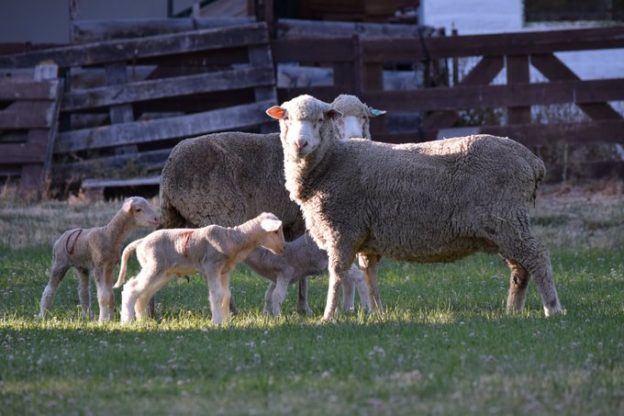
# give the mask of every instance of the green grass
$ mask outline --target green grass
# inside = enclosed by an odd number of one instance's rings
[[[381,272],[381,290],[388,309],[385,314],[340,316],[334,324],[319,324],[318,317],[302,318],[294,313],[293,290],[284,308],[287,314],[278,320],[267,319],[260,313],[265,282],[242,267],[233,274],[233,291],[242,313],[220,329],[210,324],[206,289],[199,277],[173,282],[159,293],[158,308],[163,320],[127,327],[114,323],[104,325],[80,320],[77,307],[76,278],[69,274],[61,286],[50,318],[42,322],[33,320],[50,261],[49,247],[2,251],[0,264],[0,406],[4,414],[120,414],[124,413],[183,414],[351,414],[355,413],[528,414],[621,414],[624,409],[624,268],[621,250],[559,250],[553,253],[555,274],[566,316],[545,320],[534,286],[530,287],[526,312],[512,317],[503,313],[508,273],[498,257],[476,256],[454,264],[420,265],[384,262]],[[317,316],[323,308],[326,278],[314,279],[310,294]]]

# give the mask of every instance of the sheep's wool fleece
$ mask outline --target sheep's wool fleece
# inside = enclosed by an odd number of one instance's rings
[[[352,255],[357,252],[389,256],[397,259],[424,262],[450,261],[477,251],[493,251],[492,242],[504,235],[516,234],[518,229],[528,229],[527,205],[533,201],[536,187],[545,174],[544,163],[524,146],[510,139],[486,135],[470,136],[416,144],[393,145],[362,140],[339,141],[323,138],[321,146],[303,161],[287,155],[285,168],[290,196],[301,206],[307,227],[321,248],[328,249],[329,243],[343,255]]]
[[[233,226],[255,217],[263,212],[273,212],[283,221],[286,238],[291,239],[303,233],[304,225],[297,205],[290,201],[284,186],[283,165],[283,155],[278,134],[256,134],[236,132],[227,132],[207,135],[182,141],[172,151],[162,171],[160,188],[162,213],[166,228],[179,227],[198,227],[214,224],[225,226]]]

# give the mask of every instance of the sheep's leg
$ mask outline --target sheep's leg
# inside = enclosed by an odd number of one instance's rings
[[[268,287],[265,293],[264,305],[263,312],[268,315],[270,315],[272,310],[271,301],[272,303],[272,295],[274,290],[276,286],[276,282],[271,282]]]
[[[343,307],[343,311],[351,313],[355,311],[355,305],[354,307],[355,299],[355,282],[353,278],[350,269],[350,271],[346,273],[345,277],[342,282]]]
[[[281,306],[283,302],[286,297],[289,283],[289,280],[282,276],[278,276],[272,295],[271,306],[271,312],[273,316],[279,316],[281,312]]]
[[[360,254],[358,257],[359,263],[364,273],[364,278],[368,287],[369,295],[369,305],[372,310],[383,311],[383,307],[380,298],[377,280],[377,267],[381,256],[365,254]]]
[[[340,286],[352,264],[354,257],[354,253],[346,247],[341,247],[337,245],[327,250],[328,252],[329,264],[328,268],[329,272],[329,278],[328,291],[326,305],[322,320],[327,321],[331,320],[334,316],[338,301],[338,293]]]
[[[507,302],[507,312],[509,313],[521,311],[524,307],[527,288],[529,280],[529,272],[521,264],[514,260],[506,259],[506,262],[511,270],[510,283]]]
[[[49,278],[49,280],[42,294],[40,305],[40,311],[37,317],[41,319],[44,318],[46,311],[52,306],[57,289],[67,272],[70,266],[66,264],[60,264],[54,263]]]
[[[297,311],[298,313],[307,315],[308,316],[312,315],[312,310],[309,305],[308,300],[308,290],[309,284],[308,277],[303,276],[298,283],[298,292]]]
[[[78,289],[79,301],[81,306],[83,318],[88,319],[93,319],[93,313],[91,309],[91,304],[90,291],[89,270],[85,268],[77,268],[78,282]]]
[[[517,228],[508,230],[499,234],[508,238],[493,239],[502,254],[505,258],[518,263],[529,272],[531,276],[535,281],[542,300],[544,311],[547,317],[554,315],[561,312],[561,307],[552,275],[552,269],[550,257],[546,248],[536,239],[531,235],[528,229],[528,220],[521,221],[521,225]]]

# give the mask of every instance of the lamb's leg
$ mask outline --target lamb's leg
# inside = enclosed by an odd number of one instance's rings
[[[358,257],[359,263],[364,273],[364,278],[368,287],[369,293],[369,305],[372,310],[383,311],[383,307],[380,298],[377,280],[377,267],[381,256],[374,255],[362,254],[360,253]]]
[[[343,307],[343,311],[351,313],[355,311],[355,305],[354,307],[355,299],[355,282],[351,274],[351,271],[347,272],[343,281],[342,282]]]
[[[281,306],[285,298],[286,298],[288,286],[290,281],[283,276],[278,276],[272,295],[271,306],[271,312],[273,316],[279,316],[281,312]]]
[[[365,280],[363,272],[356,266],[354,265],[350,268],[349,275],[355,283],[360,300],[360,304],[364,311],[369,312],[371,311],[370,304],[369,293],[368,286]]]
[[[112,267],[105,265],[106,266],[99,267],[94,270],[94,274],[96,283],[96,288],[99,307],[99,322],[109,322],[112,316],[114,308],[114,294],[112,289],[113,283]]]
[[[79,301],[81,306],[83,318],[88,319],[93,319],[93,313],[91,309],[91,303],[89,283],[89,270],[85,268],[77,268],[78,282],[78,289]]]
[[[223,290],[223,298],[221,302],[221,306],[223,317],[225,320],[230,316],[232,301],[229,278],[229,271],[221,271],[220,276],[221,286]]]
[[[144,320],[150,317],[149,310],[149,306],[150,300],[154,298],[155,294],[174,277],[170,276],[163,272],[164,273],[156,273],[150,276],[148,284],[144,286],[142,291],[138,294],[134,308],[135,315],[137,320]]]
[[[299,280],[298,287],[298,292],[297,311],[298,313],[307,315],[308,316],[312,315],[313,312],[309,305],[308,300],[308,290],[309,284],[308,277],[304,276]]]
[[[521,311],[524,307],[527,287],[529,280],[529,272],[521,264],[514,260],[508,259],[506,261],[511,271],[510,282],[507,303],[507,312],[509,313]]]
[[[65,276],[70,266],[66,264],[60,264],[55,262],[52,267],[48,282],[42,294],[40,305],[40,311],[37,317],[41,319],[44,318],[46,312],[52,305],[57,290],[60,283]]]
[[[499,233],[499,238],[493,239],[499,248],[501,253],[505,258],[516,262],[529,272],[535,281],[542,300],[545,315],[548,317],[561,312],[561,307],[552,275],[552,268],[549,254],[547,250],[536,238],[532,236],[528,228],[528,220],[520,218],[516,223],[517,227],[512,229],[505,230]]]
[[[276,286],[275,282],[271,282],[268,287],[265,293],[264,305],[263,312],[268,315],[270,315],[272,310],[272,306],[271,306],[273,290],[274,290]]]
[[[212,317],[212,322],[216,324],[221,324],[224,319],[222,305],[224,297],[224,288],[222,287],[221,280],[220,271],[213,267],[206,266],[202,270],[202,274],[204,275],[208,289],[209,295],[209,301]]]
[[[145,288],[149,285],[149,281],[152,277],[152,273],[148,272],[144,269],[142,269],[137,276],[131,279],[123,286],[121,308],[121,323],[125,324],[133,322],[136,318],[135,313],[135,305],[139,296],[144,292]]]
[[[232,315],[238,315],[239,313],[239,312],[234,301],[233,296],[230,296],[229,306],[229,310]]]

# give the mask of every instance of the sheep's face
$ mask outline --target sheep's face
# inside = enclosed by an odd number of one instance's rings
[[[322,131],[325,123],[335,117],[340,115],[327,104],[310,96],[302,95],[281,105],[283,106],[273,106],[265,112],[272,118],[279,120],[280,124],[280,135],[285,153],[293,155],[299,158],[304,158],[314,152],[321,144],[324,140],[331,139],[328,137],[323,137]]]
[[[280,255],[284,253],[286,243],[283,232],[282,223],[275,215],[268,213],[262,213],[263,217],[260,222],[260,226],[265,233],[260,243],[260,245],[275,254]]]
[[[155,228],[161,224],[161,218],[156,210],[148,201],[141,197],[130,197],[125,200],[122,209],[133,217],[137,225],[151,228]]]
[[[387,113],[382,110],[378,110],[368,106],[360,101],[355,95],[341,94],[331,103],[331,108],[343,115],[334,119],[335,128],[338,133],[339,137],[343,140],[354,138],[365,138],[370,139],[370,118],[376,117]]]

